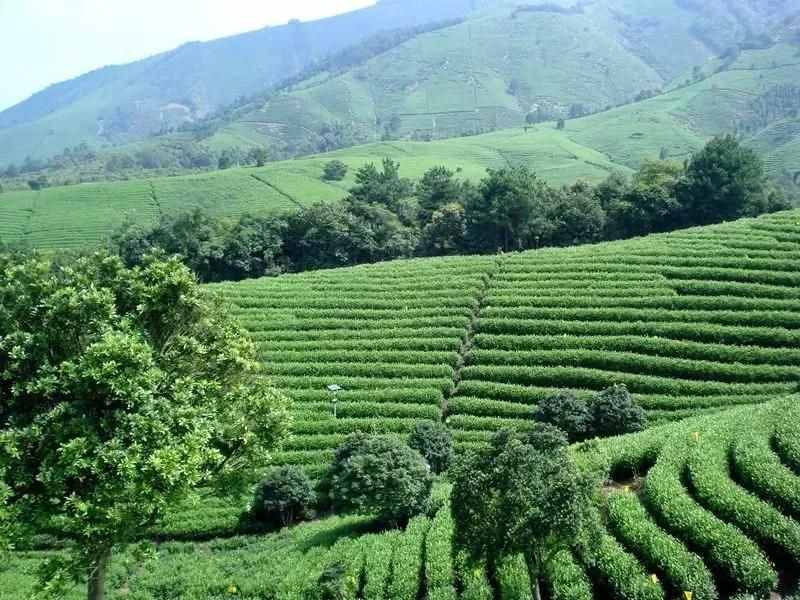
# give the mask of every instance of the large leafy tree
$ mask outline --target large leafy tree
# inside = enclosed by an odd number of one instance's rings
[[[449,470],[453,485],[451,502],[455,526],[454,540],[457,548],[464,551],[474,561],[485,561],[493,578],[502,559],[519,554],[525,557],[530,575],[532,592],[536,600],[541,600],[540,581],[544,570],[558,552],[574,543],[591,517],[590,508],[595,483],[578,469],[568,453],[565,435],[555,428],[545,425],[540,425],[531,435],[523,436],[505,430],[496,434],[489,448],[461,456]]]
[[[478,251],[515,250],[528,248],[549,237],[553,225],[547,216],[548,206],[552,199],[552,190],[532,172],[522,166],[497,170],[489,170],[487,177],[481,181],[478,194],[469,196],[466,201],[467,235],[470,244]]]
[[[271,449],[285,436],[288,424],[286,400],[261,377],[253,344],[198,285],[192,273],[176,260],[147,260],[140,268],[126,269],[120,259],[96,254],[65,266],[40,257],[21,259],[0,256],[0,473],[9,493],[5,505],[18,537],[24,541],[42,533],[60,537],[70,550],[65,559],[49,562],[41,575],[47,588],[57,592],[60,585],[87,577],[90,600],[104,598],[106,570],[113,551],[142,536],[174,506],[199,487],[213,485],[232,493],[248,487],[243,467],[268,460]]]
[[[700,152],[693,156],[687,166],[685,177],[676,185],[677,196],[683,207],[688,224],[704,225],[786,208],[786,203],[768,182],[763,162],[756,152],[743,146],[731,134],[711,140]]]

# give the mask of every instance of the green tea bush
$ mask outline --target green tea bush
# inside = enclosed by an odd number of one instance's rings
[[[323,488],[327,493],[333,508],[338,512],[353,512],[359,514],[373,514],[381,521],[394,525],[403,524],[411,518],[425,512],[429,507],[433,481],[430,469],[421,455],[414,450],[394,439],[361,435],[353,435],[337,450],[333,463],[324,481]]]
[[[564,390],[544,399],[538,406],[534,416],[538,421],[556,426],[563,431],[574,441],[583,438],[588,432],[590,428],[590,414],[588,404],[573,392],[568,390]]]
[[[591,432],[597,436],[606,437],[642,431],[647,426],[647,418],[643,409],[637,404],[625,385],[614,385],[597,395],[590,404],[589,411]]]

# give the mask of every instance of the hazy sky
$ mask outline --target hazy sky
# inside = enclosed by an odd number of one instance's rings
[[[98,67],[127,62],[171,49],[187,41],[206,40],[287,22],[291,17],[306,20],[323,17],[374,4],[376,0],[0,0],[0,111],[20,101],[49,84],[71,78]]]

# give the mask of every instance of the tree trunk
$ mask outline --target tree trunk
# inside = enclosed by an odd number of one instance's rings
[[[94,560],[94,564],[90,567],[88,587],[88,600],[105,600],[105,594],[106,575],[111,555],[111,548],[103,550]]]
[[[532,585],[534,596],[534,600],[542,600],[541,589],[540,582],[538,576],[534,576],[532,583]]]
[[[533,594],[534,600],[542,600],[539,572],[539,566],[540,562],[533,558],[533,557],[526,553],[525,558],[527,564],[531,590]]]

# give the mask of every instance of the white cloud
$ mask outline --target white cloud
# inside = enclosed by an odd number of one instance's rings
[[[64,80],[105,65],[128,62],[170,49],[188,41],[207,40],[287,22],[291,18],[309,20],[332,15],[374,4],[374,0],[196,0],[0,0],[0,71],[3,75],[3,84],[0,88],[0,111],[50,84]]]

